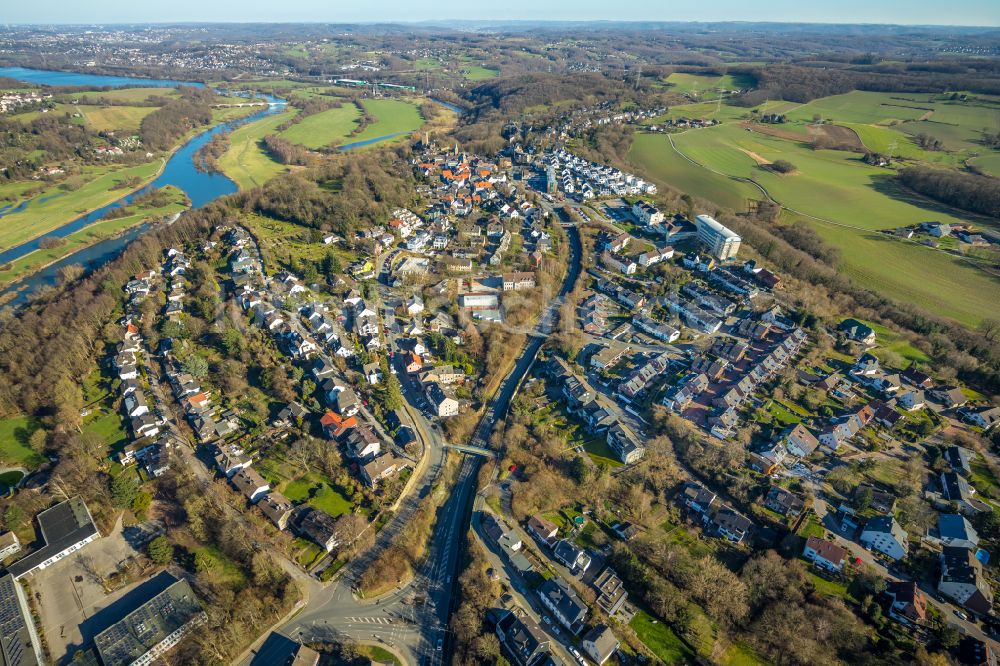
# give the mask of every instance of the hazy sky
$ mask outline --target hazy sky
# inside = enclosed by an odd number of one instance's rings
[[[0,22],[11,23],[197,22],[373,22],[460,19],[627,20],[718,21],[724,20],[847,23],[880,23],[1000,26],[1000,0],[838,0],[834,2],[816,2],[808,0],[767,0],[761,3],[750,0],[496,0],[489,2],[474,0],[168,0],[48,0],[44,2],[28,2],[21,0],[1,0]]]

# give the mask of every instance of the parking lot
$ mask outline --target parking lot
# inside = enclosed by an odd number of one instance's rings
[[[128,543],[119,525],[111,534],[87,545],[79,551],[46,569],[31,575],[30,582],[33,596],[40,613],[41,627],[44,632],[54,661],[58,664],[67,651],[93,637],[94,628],[85,626],[86,620],[124,596],[133,585],[126,586],[108,594],[102,581],[118,570],[119,564],[138,552]]]

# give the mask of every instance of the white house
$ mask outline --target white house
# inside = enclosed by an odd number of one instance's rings
[[[868,521],[859,539],[866,548],[877,551],[895,560],[903,559],[908,554],[908,539],[906,533],[892,516],[879,516]]]
[[[814,536],[809,536],[803,552],[803,557],[821,568],[835,572],[840,572],[843,568],[847,559],[848,553],[846,549],[830,541]]]

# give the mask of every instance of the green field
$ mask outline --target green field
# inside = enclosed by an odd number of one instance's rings
[[[917,120],[933,111],[935,107],[929,100],[929,95],[913,96],[861,91],[853,91],[848,93],[813,100],[787,113],[790,120],[811,120],[816,113],[826,120],[872,124],[888,124],[893,121]]]
[[[355,128],[360,112],[355,104],[346,103],[339,108],[329,109],[307,117],[280,134],[281,137],[293,143],[314,149],[342,142]]]
[[[116,450],[127,442],[127,436],[123,428],[122,417],[115,411],[102,409],[87,420],[83,427],[83,431],[93,433],[102,437],[110,450]]]
[[[65,237],[65,243],[55,248],[39,249],[0,267],[0,285],[12,282],[80,249],[110,237],[130,227],[144,222],[156,216],[168,216],[186,209],[184,203],[185,197],[183,193],[172,186],[167,187],[173,193],[172,202],[164,207],[135,209],[135,213],[129,216],[109,220],[99,221]]]
[[[105,107],[80,105],[76,107],[83,116],[83,120],[88,128],[95,132],[108,131],[121,131],[134,132],[138,131],[141,122],[146,116],[155,111],[157,107],[109,106]]]
[[[0,419],[0,463],[19,466],[32,470],[36,468],[45,461],[44,457],[30,448],[29,441],[31,434],[40,426],[35,419],[25,416]]]
[[[266,117],[239,127],[230,134],[230,146],[218,161],[219,168],[228,176],[234,180],[242,190],[262,185],[271,178],[286,171],[287,167],[276,162],[267,155],[262,144],[263,137],[274,132],[276,127],[290,118],[298,110],[287,110],[281,113]]]
[[[692,652],[670,627],[658,621],[647,613],[640,610],[633,618],[629,625],[635,632],[640,641],[660,660],[665,664],[677,664],[689,662],[694,656]]]
[[[642,169],[643,174],[659,185],[668,185],[683,192],[712,201],[717,204],[738,210],[744,210],[748,199],[756,199],[760,197],[760,192],[750,184],[732,180],[727,176],[713,173],[694,165],[672,149],[667,136],[659,134],[636,134],[629,155],[630,159]]]
[[[929,219],[956,224],[970,222],[970,217],[916,196],[896,185],[890,170],[864,165],[853,152],[812,149],[803,143],[743,130],[735,122],[671,135],[677,150],[671,148],[669,137],[659,134],[637,134],[629,157],[654,181],[737,210],[743,209],[748,198],[762,198],[751,183],[735,179],[751,179],[791,211],[783,219],[812,226],[829,243],[840,250],[843,270],[868,286],[969,325],[1000,314],[1000,307],[993,298],[999,281],[958,256],[871,231],[914,225]],[[759,165],[777,159],[786,159],[796,166],[795,174],[780,175]]]
[[[1000,307],[995,296],[999,281],[955,256],[914,243],[890,239],[881,234],[859,231],[789,215],[789,220],[809,224],[827,243],[841,249],[841,270],[857,280],[861,284],[900,301],[912,303],[922,308],[970,326],[976,326],[983,319],[1000,315]]]
[[[907,362],[912,361],[921,364],[930,362],[930,358],[902,335],[875,322],[864,321],[875,332],[877,337],[876,341],[877,347],[874,352],[877,356],[880,350],[886,350],[898,355]]]
[[[94,92],[84,92],[72,93],[69,97],[79,100],[81,104],[96,104],[102,99],[112,100],[119,103],[126,102],[143,102],[153,96],[164,97],[178,97],[177,89],[169,88],[135,87],[137,88],[125,88]]]
[[[464,78],[470,81],[479,81],[486,80],[497,77],[499,74],[499,70],[482,67],[483,66],[476,66],[468,67],[462,69],[462,74]]]
[[[703,99],[716,99],[719,95],[718,90],[736,90],[752,86],[753,80],[749,78],[735,75],[703,75],[675,72],[666,77],[665,81],[676,92]]]
[[[981,157],[974,158],[971,162],[972,165],[995,177],[1000,177],[1000,153],[993,153],[993,154]]]
[[[68,222],[77,217],[108,204],[131,192],[136,188],[113,189],[117,183],[133,177],[141,179],[144,184],[157,174],[162,165],[160,160],[128,168],[88,167],[83,168],[83,177],[90,180],[74,191],[65,191],[58,185],[53,185],[40,194],[25,210],[5,216],[0,227],[0,249],[6,249],[43,235],[47,232]],[[40,203],[43,197],[54,197]]]
[[[304,502],[316,509],[322,510],[334,517],[350,512],[353,506],[350,500],[324,480],[314,475],[308,475],[286,483],[282,491],[287,498],[294,502]]]
[[[349,138],[348,143],[359,142],[400,133],[407,133],[415,131],[423,125],[423,120],[416,105],[409,102],[391,99],[369,99],[362,102],[368,113],[376,118],[376,122],[369,125],[360,133]]]

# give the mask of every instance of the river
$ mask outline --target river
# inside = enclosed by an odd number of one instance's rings
[[[266,96],[268,107],[246,117],[216,126],[193,137],[170,156],[159,176],[146,186],[88,214],[76,218],[38,238],[0,252],[0,263],[10,262],[38,249],[42,237],[65,237],[90,225],[102,218],[109,210],[126,205],[137,195],[151,188],[172,185],[185,192],[194,207],[199,207],[219,197],[234,193],[238,188],[234,182],[221,173],[206,173],[195,168],[194,155],[218,133],[230,131],[240,125],[283,110],[284,100]],[[115,258],[133,240],[149,228],[149,224],[141,224],[116,237],[105,240],[75,252],[0,291],[0,302],[16,307],[26,303],[30,294],[39,288],[56,284],[60,268],[73,264],[81,264],[88,272]],[[46,85],[77,85],[122,87],[130,85],[140,85],[162,87],[188,84],[179,81],[140,79],[14,68],[0,68],[0,75]],[[33,203],[29,201],[0,211],[0,215],[10,214]]]
[[[281,111],[286,103],[282,100],[265,95],[269,107],[259,112],[212,128],[195,136],[170,156],[161,174],[147,186],[108,205],[73,220],[33,240],[0,252],[0,264],[12,261],[38,249],[43,237],[64,237],[99,221],[109,210],[128,204],[134,196],[154,187],[173,185],[186,193],[193,207],[200,207],[217,198],[234,193],[239,189],[234,182],[221,173],[206,173],[195,168],[194,156],[216,133],[232,131],[235,127]],[[150,228],[149,222],[132,228],[114,238],[108,239],[79,250],[0,290],[0,302],[5,306],[20,307],[27,303],[31,294],[39,288],[57,284],[59,268],[79,263],[88,273],[117,257],[129,243]],[[183,85],[204,86],[200,83],[30,69],[18,67],[0,67],[0,75],[37,84],[57,86],[121,87],[132,86],[172,87]],[[339,147],[341,151],[356,149],[393,138],[408,133],[404,132],[351,143]],[[30,200],[19,204],[0,207],[0,218],[25,208],[34,201]],[[461,109],[451,104],[431,98],[434,102],[460,114]]]

